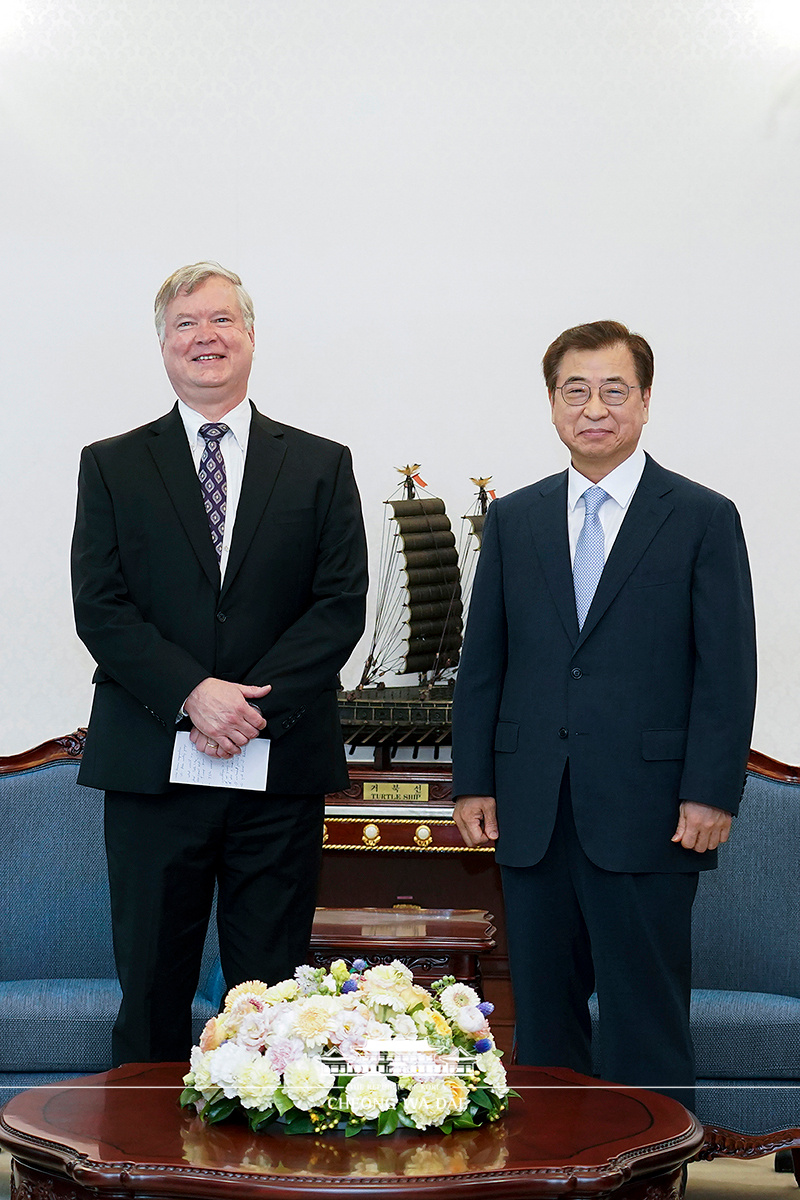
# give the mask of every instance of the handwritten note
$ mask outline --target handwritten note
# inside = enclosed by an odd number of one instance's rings
[[[171,767],[170,782],[201,786],[224,787],[265,791],[270,748],[270,740],[258,738],[249,741],[239,754],[229,759],[213,758],[197,750],[187,732],[177,732],[175,739]]]

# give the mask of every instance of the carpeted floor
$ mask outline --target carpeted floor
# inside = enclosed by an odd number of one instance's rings
[[[800,1199],[800,1191],[791,1173],[778,1174],[774,1170],[774,1159],[770,1157],[751,1161],[719,1160],[709,1163],[694,1163],[689,1166],[689,1180],[686,1194],[687,1200],[785,1200],[792,1195]],[[9,1200],[9,1178],[10,1160],[8,1155],[0,1152],[0,1200]]]

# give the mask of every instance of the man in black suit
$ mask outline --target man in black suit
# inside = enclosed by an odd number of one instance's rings
[[[363,630],[366,586],[366,552],[359,500],[347,448],[262,416],[246,398],[254,341],[252,303],[238,276],[215,263],[199,263],[173,273],[156,299],[156,319],[165,367],[179,401],[169,414],[137,429],[83,450],[73,551],[73,583],[77,631],[97,662],[95,696],[79,780],[106,792],[105,817],[115,951],[123,998],[113,1038],[114,1062],[186,1059],[191,1046],[190,1009],[216,880],[222,968],[228,987],[253,977],[276,983],[305,959],[315,907],[325,793],[348,784],[337,710],[338,673]],[[178,730],[190,731],[197,753],[228,760],[258,736],[271,742],[266,792],[169,783],[173,744]]]
[[[570,469],[494,502],[487,518],[454,703],[454,817],[468,846],[494,843],[502,867],[520,1063],[570,1067],[591,1075],[589,997],[596,985],[600,1009],[602,1074],[613,1081],[671,1092],[691,1105],[695,1072],[689,1026],[691,908],[700,871],[716,866],[716,847],[727,839],[743,786],[755,699],[755,637],[749,566],[738,514],[731,501],[659,466],[637,446],[649,413],[653,363],[649,344],[617,322],[597,322],[567,330],[548,348],[543,364],[554,426],[572,455]]]

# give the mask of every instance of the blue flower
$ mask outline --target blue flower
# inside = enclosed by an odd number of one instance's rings
[[[357,991],[358,989],[358,985],[356,981],[352,979],[348,979],[342,984],[341,993],[345,994]]]
[[[360,958],[358,958],[353,960],[351,967],[351,972],[355,972],[359,973],[364,971],[367,969],[367,965],[366,961]]]
[[[486,1017],[490,1016],[494,1010],[494,1005],[490,1002],[484,1001],[477,1005],[478,1010]]]
[[[475,1042],[475,1050],[476,1054],[481,1054],[490,1051],[492,1048],[492,1041],[486,1038],[482,1038]]]

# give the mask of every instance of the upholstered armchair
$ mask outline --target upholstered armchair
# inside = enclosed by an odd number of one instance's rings
[[[84,730],[11,758],[0,758],[0,893],[4,899],[0,942],[0,1105],[19,1089],[110,1068],[111,1030],[120,999],[113,956],[103,833],[102,793],[76,784]],[[212,922],[193,1010],[195,1035],[218,1009],[223,990]]]
[[[718,870],[702,873],[693,912],[693,980],[691,1026],[697,1061],[697,1115],[706,1127],[706,1142],[700,1157],[732,1156],[753,1158],[783,1147],[792,1147],[795,1171],[800,1183],[800,771],[752,751],[742,803],[728,843],[720,848]],[[603,1073],[596,1000],[592,1000],[597,1072]]]

